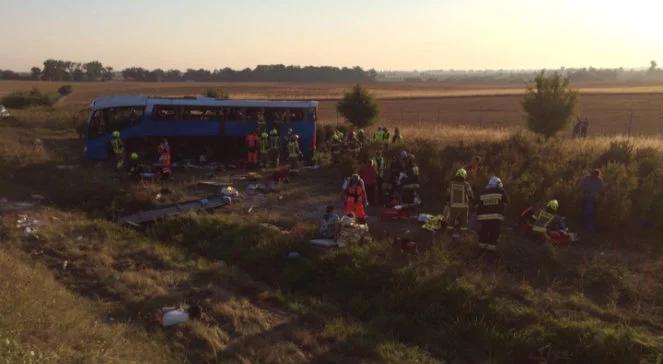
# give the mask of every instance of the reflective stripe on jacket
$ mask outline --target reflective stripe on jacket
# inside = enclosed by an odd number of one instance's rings
[[[287,144],[288,153],[288,157],[291,158],[299,158],[300,152],[298,143],[296,141],[292,141]]]
[[[509,203],[509,197],[502,188],[494,187],[492,188],[487,188],[483,190],[479,197],[477,219],[481,221],[490,220],[497,220],[504,221],[504,213],[505,205]]]
[[[268,151],[270,146],[269,140],[270,139],[261,137],[259,141],[260,151],[264,153]]]
[[[114,154],[119,155],[124,153],[124,148],[122,140],[119,138],[112,138],[111,140],[111,144],[113,151]]]
[[[536,216],[536,219],[533,225],[532,229],[534,232],[545,233],[548,231],[548,226],[552,223],[556,216],[555,214],[549,212],[544,209],[541,209]]]
[[[467,182],[463,181],[464,182],[456,181],[452,181],[449,187],[450,199],[450,207],[455,208],[465,208],[469,207],[469,197],[471,194],[471,188]]]

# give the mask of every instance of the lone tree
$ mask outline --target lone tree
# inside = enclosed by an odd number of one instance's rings
[[[337,111],[349,122],[355,126],[361,128],[367,127],[373,124],[376,120],[379,114],[379,108],[373,96],[364,88],[359,85],[355,85],[351,91],[347,92],[337,105]]]
[[[535,78],[535,87],[529,86],[526,94],[522,102],[522,106],[524,110],[528,115],[528,128],[534,132],[543,135],[547,139],[566,127],[574,114],[577,101],[577,92],[569,87],[570,82],[568,77],[561,77],[557,72],[546,76],[545,71],[541,71]]]

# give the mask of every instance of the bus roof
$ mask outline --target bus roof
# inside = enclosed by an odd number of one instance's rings
[[[158,97],[136,96],[109,96],[107,97],[98,97],[91,102],[91,109],[100,109],[114,107],[120,107],[158,105],[197,106],[245,107],[280,108],[313,108],[318,106],[318,101],[280,101],[258,100],[223,100],[205,97],[185,98],[172,98]]]

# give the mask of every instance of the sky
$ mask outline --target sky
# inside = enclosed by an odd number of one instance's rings
[[[478,69],[534,69],[568,67],[647,67],[652,59],[663,65],[663,0],[608,1],[604,0],[252,0],[0,0],[0,69],[25,71],[49,58],[82,62],[98,60],[117,69],[133,66],[151,68],[243,68],[263,64],[358,66],[380,70]]]

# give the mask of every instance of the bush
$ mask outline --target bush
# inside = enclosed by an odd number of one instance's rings
[[[541,71],[535,79],[535,88],[529,87],[527,93],[524,98],[522,104],[524,110],[528,115],[528,128],[532,131],[548,138],[554,135],[568,125],[574,113],[577,102],[577,92],[570,89],[568,78],[562,78],[559,74],[555,73],[550,76],[546,76],[544,71]]]
[[[219,89],[208,88],[205,93],[204,96],[212,98],[226,100],[230,98],[228,93],[219,88]]]
[[[70,85],[64,85],[59,88],[58,89],[57,91],[60,96],[66,96],[72,93],[73,91],[73,87]]]
[[[350,123],[359,128],[364,128],[373,124],[377,119],[379,112],[378,106],[372,95],[364,88],[357,84],[350,92],[345,93],[344,97],[337,103],[337,111]]]
[[[43,93],[36,88],[28,92],[20,91],[12,92],[1,99],[2,104],[9,108],[20,109],[36,106],[46,106],[50,107],[54,105],[58,98],[58,95]]]

